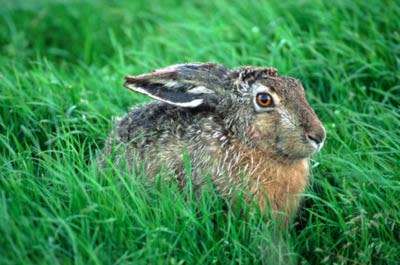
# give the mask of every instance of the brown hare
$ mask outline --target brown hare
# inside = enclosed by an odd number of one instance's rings
[[[317,116],[306,100],[304,90],[300,81],[288,76],[279,76],[276,69],[272,68],[246,66],[231,70],[221,65],[210,63],[189,63],[171,66],[138,76],[126,76],[125,88],[150,96],[157,101],[135,108],[119,120],[106,145],[100,160],[104,164],[104,157],[111,152],[112,146],[124,146],[113,158],[118,164],[123,158],[132,169],[144,160],[146,176],[153,177],[163,168],[172,173],[180,185],[184,186],[188,179],[187,172],[185,168],[183,154],[186,154],[191,164],[191,182],[195,190],[199,190],[210,180],[220,194],[229,198],[233,190],[240,187],[251,198],[255,199],[263,210],[268,204],[277,215],[281,211],[288,219],[295,213],[299,205],[301,193],[305,190],[308,180],[310,156],[319,151],[323,145],[325,138],[325,130]]]

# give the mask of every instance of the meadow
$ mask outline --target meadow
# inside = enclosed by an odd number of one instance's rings
[[[0,264],[339,264],[400,264],[400,5],[398,1],[324,1],[320,0],[300,1],[277,0],[265,1],[220,0],[216,1],[131,1],[59,0],[17,1],[0,0]],[[242,204],[235,209],[211,190],[199,199],[193,198],[190,188],[181,193],[175,184],[158,182],[151,186],[124,172],[115,173],[112,166],[99,170],[95,162],[116,117],[123,115],[128,109],[150,99],[130,92],[122,87],[123,77],[128,74],[138,74],[172,64],[192,61],[202,62],[211,61],[233,67],[241,65],[275,66],[283,74],[296,77],[303,82],[308,99],[327,129],[327,141],[322,151],[312,159],[312,178],[304,198],[303,206],[290,226],[283,230],[254,207]]]

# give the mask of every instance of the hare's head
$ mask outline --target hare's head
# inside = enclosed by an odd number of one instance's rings
[[[125,86],[130,89],[147,95],[155,99],[183,108],[194,108],[204,105],[211,107],[222,119],[226,130],[237,139],[242,142],[250,145],[279,158],[297,159],[306,158],[321,149],[325,139],[325,130],[315,113],[306,101],[304,90],[300,82],[294,78],[278,76],[276,69],[259,67],[241,67],[231,71],[224,67],[216,64],[207,63],[205,64],[187,64],[175,65],[146,74],[132,77],[127,76]],[[211,116],[216,114],[210,113]]]

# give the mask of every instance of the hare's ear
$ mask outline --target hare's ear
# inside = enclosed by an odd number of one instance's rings
[[[221,94],[224,89],[224,81],[230,70],[220,65],[209,63],[191,63],[187,64],[173,65],[162,69],[156,70],[150,73],[137,76],[129,76],[125,77],[125,87],[132,90],[149,96],[155,99],[174,105],[184,107],[196,107],[206,102],[216,98]]]

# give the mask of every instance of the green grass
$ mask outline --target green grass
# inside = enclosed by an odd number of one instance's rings
[[[397,264],[400,259],[400,6],[397,1],[207,1],[118,1],[14,1],[0,0],[0,264],[229,264],[243,263],[288,264]],[[150,187],[141,180],[123,173],[112,174],[112,166],[99,172],[93,162],[104,142],[113,123],[111,117],[123,115],[132,105],[148,100],[121,88],[122,79],[125,74],[137,74],[156,68],[186,61],[214,61],[228,66],[249,65],[275,66],[284,74],[302,79],[310,102],[327,128],[328,138],[323,151],[313,158],[313,177],[302,208],[292,225],[283,231],[253,208],[243,204],[232,210],[229,204],[212,191],[205,193],[201,200],[193,200],[190,189],[182,194],[173,183],[157,183]]]

